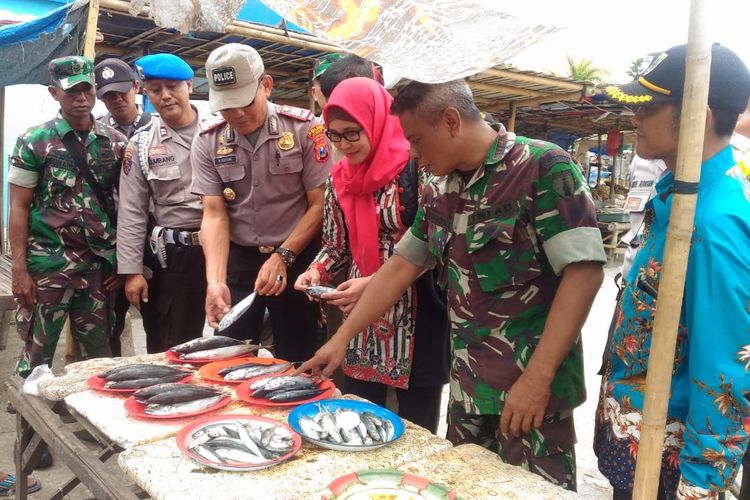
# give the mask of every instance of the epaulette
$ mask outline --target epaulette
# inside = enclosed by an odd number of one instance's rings
[[[301,108],[285,105],[277,107],[277,113],[282,115],[291,117],[301,121],[310,121],[314,117],[314,113],[309,110]]]
[[[219,114],[215,113],[201,116],[198,124],[199,130],[199,135],[202,135],[218,127],[227,121]]]
[[[559,148],[553,148],[543,153],[540,158],[539,163],[540,167],[544,170],[548,170],[552,168],[555,164],[563,163],[567,164],[571,162],[572,158],[570,154]]]

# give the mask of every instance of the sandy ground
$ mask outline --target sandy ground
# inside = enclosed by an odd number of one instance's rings
[[[602,350],[606,341],[606,335],[614,306],[616,291],[612,278],[619,271],[619,266],[607,267],[604,281],[583,331],[587,390],[589,396],[587,402],[576,410],[575,417],[578,442],[576,448],[578,471],[578,490],[580,498],[595,500],[611,498],[609,484],[596,469],[596,458],[593,453],[592,448],[594,414],[600,378],[596,373],[599,367]],[[0,471],[10,471],[14,469],[12,452],[15,439],[15,416],[5,412],[5,381],[13,370],[14,360],[20,350],[20,342],[12,330],[8,337],[8,345],[6,350],[0,352],[0,375],[2,403],[0,410]],[[32,498],[46,498],[50,496],[73,475],[58,459],[52,468],[34,473],[42,482],[43,488],[41,492],[31,495]],[[125,353],[141,354],[145,352],[145,336],[137,311],[131,311],[131,323],[132,339],[126,339]],[[78,500],[93,497],[84,487],[79,486],[67,498]],[[62,366],[61,354],[65,351],[61,340],[54,367],[57,372]],[[438,431],[444,435],[446,427],[443,423]],[[447,402],[447,389],[443,398],[443,409]]]

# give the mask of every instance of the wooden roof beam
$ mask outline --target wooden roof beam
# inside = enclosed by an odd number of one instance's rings
[[[536,107],[542,104],[546,104],[556,102],[578,102],[583,95],[581,91],[564,94],[549,94],[537,98],[524,100],[513,100],[517,107]],[[509,111],[511,106],[509,100],[500,104],[495,105],[487,111],[496,112]]]
[[[519,87],[481,82],[478,82],[473,80],[469,80],[469,86],[474,90],[478,90],[513,95],[533,97],[539,97],[544,95],[546,93],[535,90],[527,89]]]
[[[494,68],[489,68],[479,73],[479,75],[483,75],[509,79],[513,81],[558,88],[566,90],[575,90],[582,92],[586,86],[585,84],[567,81],[546,77],[534,75],[529,75],[507,70]]]

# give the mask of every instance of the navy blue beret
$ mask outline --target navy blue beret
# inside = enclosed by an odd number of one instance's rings
[[[182,59],[176,55],[164,53],[143,56],[135,61],[135,67],[138,74],[141,79],[191,80],[194,75],[192,68]]]

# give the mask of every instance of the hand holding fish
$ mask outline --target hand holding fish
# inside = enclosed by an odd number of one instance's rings
[[[334,336],[316,352],[312,358],[305,362],[293,372],[294,376],[306,371],[311,370],[313,376],[320,376],[330,378],[338,366],[343,362],[348,344],[348,340],[342,341]]]
[[[270,295],[279,296],[284,290],[287,283],[287,269],[285,263],[279,254],[273,253],[265,262],[258,273],[254,288],[257,293],[261,295]]]
[[[141,274],[133,274],[127,276],[125,280],[125,286],[124,290],[127,299],[136,309],[140,310],[141,301],[144,302],[148,302],[148,285],[145,277]]]
[[[303,273],[299,275],[294,285],[294,289],[305,292],[308,287],[314,286],[318,286],[320,283],[320,274],[318,270],[313,267],[309,268]],[[308,299],[311,301],[316,300],[308,294]]]
[[[205,308],[207,321],[210,327],[217,328],[220,320],[230,309],[231,301],[231,295],[228,286],[224,283],[209,283],[207,287],[206,300]]]
[[[335,291],[320,297],[328,300],[329,304],[337,306],[345,313],[350,313],[358,301],[372,276],[361,278],[354,278],[346,281],[339,285]]]

